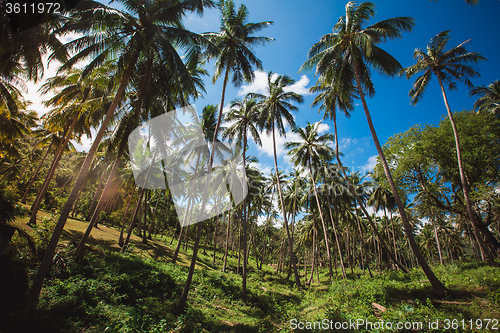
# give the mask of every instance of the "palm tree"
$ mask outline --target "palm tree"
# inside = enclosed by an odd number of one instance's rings
[[[257,23],[247,23],[247,19],[249,14],[246,6],[241,4],[236,13],[234,0],[220,0],[219,7],[222,17],[221,16],[220,31],[217,33],[204,33],[216,47],[218,51],[209,55],[209,58],[217,58],[215,65],[215,72],[211,82],[215,83],[219,77],[224,76],[220,106],[218,124],[220,124],[222,117],[227,84],[230,73],[232,72],[232,82],[234,86],[239,87],[244,81],[251,82],[254,78],[253,65],[262,71],[262,63],[253,53],[251,47],[258,45],[263,45],[274,40],[273,38],[252,36],[252,34],[257,32],[267,27],[273,23],[272,21],[265,21]],[[214,131],[218,134],[218,126]]]
[[[223,135],[223,138],[237,139],[238,144],[242,146],[243,158],[243,167],[246,171],[247,132],[250,132],[255,142],[260,146],[262,146],[262,144],[259,133],[256,126],[259,115],[257,105],[257,100],[252,98],[246,98],[243,100],[236,100],[231,103],[231,109],[225,120],[229,122],[234,122],[231,126],[226,129]],[[247,231],[248,219],[247,202],[246,197],[243,201],[243,213],[244,217],[243,224],[243,257],[246,259],[243,261],[242,280],[242,299],[246,300],[247,294],[246,289],[247,267],[246,263],[247,253]]]
[[[119,72],[117,77],[119,85],[113,100],[108,109],[105,117],[83,164],[74,186],[64,206],[27,298],[25,313],[27,317],[33,317],[36,307],[45,276],[50,266],[54,252],[69,214],[86,177],[92,160],[118,105],[121,101],[129,80],[135,68],[136,63],[140,55],[153,50],[159,52],[170,65],[169,69],[188,86],[191,79],[177,50],[184,49],[188,55],[196,53],[205,39],[200,36],[185,29],[181,21],[184,15],[189,12],[196,12],[202,15],[204,7],[212,6],[212,2],[208,0],[178,0],[169,2],[159,1],[138,2],[129,0],[118,0],[123,4],[127,11],[123,11],[100,4],[95,4],[86,10],[75,11],[61,29],[62,34],[71,32],[84,35],[66,44],[66,49],[77,51],[77,53],[63,65],[62,69],[70,68],[80,60],[89,56],[93,56],[93,60],[88,64],[83,72],[84,76],[100,65],[107,59],[118,55]]]
[[[100,67],[96,69],[85,78],[82,78],[83,69],[76,69],[68,70],[67,73],[50,78],[39,90],[44,94],[51,90],[57,91],[56,95],[44,103],[45,105],[54,107],[49,113],[45,115],[49,128],[66,128],[64,140],[56,153],[52,164],[44,182],[31,208],[31,216],[28,225],[35,225],[37,214],[44,196],[55,173],[55,171],[70,140],[75,135],[80,138],[83,132],[90,136],[90,127],[97,127],[102,117],[103,106],[106,105],[108,97],[111,92],[107,90],[109,82],[109,77],[113,72],[115,67],[111,62],[107,62]]]
[[[483,112],[489,112],[493,114],[498,117],[500,116],[500,80],[496,80],[487,86],[482,86],[471,89],[470,94],[472,96],[477,95],[481,96],[476,101],[474,105],[474,109]]]
[[[272,133],[273,141],[275,172],[277,176],[279,173],[277,159],[275,133],[277,129],[279,135],[286,135],[284,121],[293,128],[295,124],[293,116],[289,111],[296,111],[299,109],[290,102],[303,103],[303,97],[297,93],[285,91],[285,88],[295,82],[292,78],[287,75],[280,75],[276,77],[273,72],[268,72],[268,78],[267,95],[252,93],[248,95],[252,98],[254,97],[260,100],[259,105],[261,112],[259,116],[259,126],[263,129],[265,129],[268,134]],[[290,235],[281,185],[279,177],[276,177],[277,181],[277,187],[286,230],[289,248],[290,259],[292,263],[292,267],[294,271],[296,283],[299,289],[302,287],[295,263],[295,259],[293,251],[293,241]]]
[[[318,127],[322,123],[318,122],[311,124],[308,122],[305,128],[294,128],[292,131],[300,136],[301,142],[288,142],[283,146],[287,149],[291,149],[288,154],[292,155],[292,160],[296,166],[308,167],[318,208],[321,221],[323,228],[328,259],[330,279],[331,280],[333,276],[330,249],[327,231],[321,206],[316,187],[316,180],[313,171],[313,164],[316,165],[322,160],[329,160],[333,154],[333,149],[328,146],[328,144],[333,142],[333,137],[330,133],[319,135]]]
[[[465,170],[463,165],[463,161],[457,127],[453,117],[446,93],[444,83],[448,83],[449,89],[457,89],[455,81],[460,81],[470,88],[474,87],[468,77],[476,77],[480,74],[468,63],[475,63],[486,58],[475,52],[468,52],[464,45],[470,42],[468,40],[446,51],[445,48],[450,37],[449,35],[450,31],[448,30],[439,33],[430,40],[426,52],[416,48],[413,56],[417,60],[416,64],[406,68],[400,72],[405,74],[408,79],[418,73],[423,72],[423,74],[416,79],[409,93],[411,100],[414,105],[421,99],[428,85],[433,74],[436,75],[443,97],[448,116],[452,127],[456,146],[456,150],[461,183],[468,215],[472,225],[474,233],[478,241],[482,256],[489,264],[494,265],[494,261],[487,250],[481,237],[480,232],[470,197],[470,190]]]
[[[365,91],[370,95],[374,95],[375,91],[371,80],[370,65],[385,75],[393,76],[399,72],[402,67],[398,61],[384,50],[377,46],[377,44],[401,37],[402,32],[411,31],[414,25],[414,20],[409,17],[399,17],[387,19],[364,28],[367,21],[375,15],[375,4],[368,2],[364,2],[358,5],[351,1],[346,6],[346,14],[340,18],[333,28],[333,32],[323,36],[309,51],[309,58],[302,67],[306,69],[316,67],[316,73],[335,80],[336,91],[341,92],[343,96],[354,96],[360,98],[377,151],[392,192],[395,197],[397,206],[403,222],[408,239],[420,265],[431,283],[435,294],[441,296],[445,295],[447,290],[434,274],[422,255],[413,235],[413,231],[405,212],[403,203],[393,179],[383,151],[377,136],[365,98]]]

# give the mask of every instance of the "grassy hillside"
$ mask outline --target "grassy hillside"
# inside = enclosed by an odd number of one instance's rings
[[[118,230],[102,226],[92,234],[91,247],[79,263],[72,258],[73,243],[85,229],[87,223],[77,220],[69,220],[65,229],[64,240],[55,259],[50,275],[42,292],[35,323],[28,327],[20,318],[25,294],[36,270],[33,260],[25,260],[28,254],[17,235],[5,255],[0,258],[1,278],[0,332],[135,332],[289,332],[303,324],[304,332],[338,331],[334,326],[363,319],[365,324],[340,330],[346,332],[381,331],[373,327],[376,323],[408,323],[418,329],[418,323],[422,322],[422,331],[484,331],[476,327],[476,319],[500,319],[500,278],[497,269],[472,263],[435,267],[436,273],[454,293],[442,301],[433,301],[429,284],[420,270],[414,270],[409,274],[393,271],[375,274],[373,278],[357,269],[347,280],[342,280],[339,274],[330,285],[326,269],[319,271],[319,284],[315,273],[313,284],[304,291],[294,289],[292,282],[279,275],[269,265],[260,271],[255,268],[255,262],[250,259],[249,286],[249,298],[246,303],[240,300],[241,276],[236,274],[237,258],[234,254],[228,259],[228,272],[221,273],[222,253],[217,253],[216,265],[212,266],[212,249],[201,249],[199,268],[195,274],[187,311],[178,314],[172,305],[180,295],[187,273],[186,263],[190,260],[189,253],[183,253],[179,264],[171,264],[169,259],[173,249],[158,240],[152,241],[147,245],[140,244],[140,239],[133,237],[131,250],[125,254],[117,253]],[[41,228],[29,231],[41,240],[45,236]],[[407,333],[410,329],[393,329],[384,332],[396,331]],[[437,330],[429,328],[437,319],[439,324]],[[366,322],[372,322],[372,331],[366,326]],[[327,323],[332,329],[320,330]],[[451,329],[453,323],[459,325],[456,330]],[[25,221],[19,220],[16,224],[21,225]]]

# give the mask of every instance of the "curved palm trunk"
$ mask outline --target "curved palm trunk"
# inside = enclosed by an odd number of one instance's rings
[[[88,173],[90,165],[97,150],[98,146],[104,135],[109,123],[113,117],[116,109],[122,97],[129,79],[135,67],[139,54],[136,52],[132,57],[130,62],[121,79],[120,85],[114,98],[109,108],[93,143],[83,163],[72,191],[63,208],[48,245],[38,271],[28,295],[24,311],[27,318],[31,318],[34,316],[40,293],[44,279],[50,267],[54,253],[68,217],[78,194]]]
[[[275,126],[273,120],[272,129],[273,139],[274,161],[276,173],[277,183],[278,192],[282,210],[283,214],[284,222],[286,230],[289,248],[289,253],[296,282],[298,289],[302,289],[302,284],[301,284],[299,275],[298,275],[293,248],[293,241],[291,237],[290,238],[290,233],[288,223],[286,218],[285,209],[281,186],[279,178],[279,172],[277,162],[276,144],[275,139]]]
[[[380,144],[374,127],[371,118],[367,105],[361,84],[359,72],[357,66],[354,64],[354,71],[359,94],[365,113],[370,130],[386,176],[395,200],[411,247],[419,264],[429,280],[432,286],[434,294],[439,297],[445,296],[447,294],[448,290],[435,275],[429,266],[422,254],[419,247],[414,238],[412,227],[407,217],[403,204],[389,168],[383,151]]]
[[[361,209],[363,213],[369,222],[372,229],[378,240],[378,242],[388,254],[390,258],[404,273],[409,273],[405,266],[400,263],[394,256],[385,243],[378,230],[370,215],[367,211],[364,204],[353,185],[348,178],[342,163],[339,156],[338,137],[337,131],[336,116],[334,112],[333,117],[335,135],[336,149],[335,155],[342,173],[350,189]]]
[[[311,163],[311,159],[309,158],[308,164],[312,182],[313,182],[313,187],[316,200],[318,207],[319,212],[321,221],[323,228],[325,240],[325,243],[327,251],[329,274],[330,282],[333,276],[330,249],[328,237],[327,233],[327,229],[325,224],[323,215],[319,199],[317,192],[315,180],[313,174]]]
[[[470,219],[474,234],[476,236],[481,253],[482,256],[490,265],[497,266],[497,265],[487,249],[481,236],[476,218],[470,199],[470,191],[469,186],[464,169],[458,132],[448,101],[444,87],[442,81],[441,75],[438,73],[436,73],[439,83],[448,115],[453,131],[456,147],[459,170],[463,193],[469,218]]]
[[[24,192],[23,196],[21,200],[21,203],[25,204],[26,202],[27,196],[31,188],[33,183],[37,177],[38,173],[47,157],[53,144],[53,142],[51,142],[42,160],[33,174],[29,182],[22,190]]]

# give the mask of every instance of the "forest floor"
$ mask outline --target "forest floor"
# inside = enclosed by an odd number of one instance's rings
[[[36,332],[190,332],[290,332],[296,330],[306,332],[471,332],[500,331],[500,270],[470,260],[445,266],[435,265],[433,270],[452,293],[441,300],[433,297],[430,285],[420,269],[412,269],[409,274],[391,270],[373,272],[373,277],[358,268],[347,269],[348,279],[341,279],[340,270],[330,283],[327,268],[320,268],[311,285],[302,290],[297,290],[292,278],[288,279],[267,264],[259,271],[253,258],[249,259],[248,300],[241,301],[241,276],[237,273],[238,262],[237,253],[230,253],[226,272],[222,274],[222,251],[217,249],[215,264],[213,264],[213,247],[200,248],[199,269],[195,273],[186,311],[179,313],[173,305],[181,293],[188,271],[186,263],[190,261],[190,245],[178,265],[170,263],[171,248],[159,238],[142,247],[141,239],[133,236],[132,245],[125,254],[118,253],[114,245],[119,237],[119,230],[102,226],[92,232],[91,246],[82,260],[76,261],[72,255],[75,242],[86,228],[87,222],[71,219],[66,226],[63,240],[41,294],[36,320],[30,323],[20,320],[26,292],[37,268],[37,260],[31,257],[21,238],[15,236],[0,261],[0,332],[13,333]],[[50,233],[50,224],[40,222],[40,227],[29,231],[36,237],[45,240]],[[27,220],[20,219],[15,224],[25,227]],[[301,280],[305,280],[303,267],[300,267]]]
[[[171,260],[175,250],[176,240],[174,240],[174,247],[166,245],[163,241],[155,240],[148,240],[146,244],[142,243],[142,238],[132,234],[129,242],[128,251],[134,255],[138,256],[166,262]],[[120,230],[114,227],[110,227],[101,224],[90,233],[88,244],[117,254],[121,249],[118,243],[120,235]],[[78,243],[87,229],[89,222],[81,218],[68,218],[62,234],[60,243],[66,245],[70,243]],[[30,216],[26,216],[17,220],[12,224],[27,231],[30,235],[35,236],[37,229],[27,225]],[[180,250],[178,256],[177,262],[183,266],[189,267],[191,260],[191,256]],[[43,219],[51,216],[50,213],[40,210],[37,216],[37,224],[42,223]],[[213,269],[213,268],[199,261],[198,261],[194,269]],[[126,237],[126,230],[123,235]],[[30,206],[23,205],[27,208]]]

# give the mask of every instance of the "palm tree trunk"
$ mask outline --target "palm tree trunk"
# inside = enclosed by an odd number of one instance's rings
[[[480,232],[473,209],[469,194],[470,191],[463,164],[462,156],[458,132],[448,101],[444,87],[442,81],[441,75],[438,73],[436,73],[441,90],[448,115],[453,131],[456,147],[457,156],[460,176],[462,187],[463,192],[468,214],[474,233],[478,241],[478,244],[482,255],[489,265],[497,266],[497,265],[487,249],[480,234]]]
[[[81,254],[85,244],[86,243],[91,232],[95,225],[96,225],[99,218],[100,214],[103,209],[104,203],[109,194],[111,189],[111,185],[115,178],[116,173],[118,168],[119,161],[123,152],[120,148],[112,168],[109,175],[108,179],[101,194],[100,198],[88,225],[86,230],[77,247],[75,251],[75,255],[78,256]]]
[[[220,216],[217,217],[215,232],[214,230],[214,244],[213,261],[213,265],[215,265],[216,258],[217,246],[217,240],[218,230],[220,222]],[[225,215],[223,215],[223,223],[225,219]]]
[[[71,175],[68,180],[61,186],[54,196],[54,197],[51,201],[47,206],[48,211],[52,206],[52,205],[59,196],[64,189],[73,179],[73,178]]]
[[[247,297],[247,259],[246,261],[247,255],[247,228],[248,220],[246,195],[243,201],[243,256],[242,279],[242,292],[241,296],[243,301],[246,301]],[[247,133],[246,126],[245,124],[243,135],[243,169],[246,173],[246,157],[247,137]]]
[[[31,209],[31,216],[28,225],[36,225],[36,219],[38,211],[52,179],[55,173],[55,171],[59,163],[64,152],[64,149],[68,143],[77,120],[78,116],[75,115],[69,128],[67,132],[66,136],[60,149],[56,156],[43,185]]]
[[[190,195],[188,199],[188,200],[180,231],[177,245],[172,258],[172,263],[175,263],[177,259],[181,244],[182,236],[184,231],[185,231],[187,216],[192,213],[191,210],[190,212],[193,199],[193,195]],[[200,158],[201,153],[198,153],[197,158],[195,169],[195,173],[193,177],[193,178],[197,176]],[[194,182],[192,182],[191,189],[191,193],[194,193]]]
[[[369,222],[373,231],[377,238],[380,244],[381,242],[384,249],[388,254],[391,259],[404,273],[408,273],[408,271],[394,256],[388,249],[370,215],[367,211],[363,202],[353,185],[350,181],[347,175],[339,156],[338,136],[336,119],[336,115],[337,114],[333,113],[333,118],[335,135],[336,151],[335,150],[336,159],[340,167],[340,169],[345,179],[352,194],[353,194],[363,213]]]
[[[316,242],[316,229],[314,225],[313,226],[313,239],[311,255],[311,272],[308,282],[307,280],[307,285],[311,286],[310,285],[313,279],[314,270],[315,266]]]
[[[323,215],[319,199],[317,192],[315,180],[313,174],[311,163],[311,158],[309,157],[308,165],[312,183],[313,183],[313,187],[316,200],[324,233],[326,249],[327,249],[328,262],[329,272],[329,277],[331,282],[333,275],[331,259],[330,249],[328,237],[327,233],[327,229],[325,224]]]
[[[290,233],[288,223],[286,218],[285,209],[281,186],[279,178],[279,172],[277,162],[276,144],[275,135],[275,125],[273,119],[272,129],[273,139],[274,161],[276,173],[277,183],[278,192],[282,210],[287,237],[288,241],[289,251],[290,258],[294,272],[295,279],[298,289],[302,288],[299,275],[298,275],[293,248],[293,241],[291,237],[290,238]]]
[[[196,234],[192,257],[187,279],[182,292],[181,296],[177,302],[176,301],[176,306],[180,309],[184,309],[187,300],[187,296],[189,291],[196,262],[199,244],[202,228],[202,224],[198,223],[197,233]],[[212,169],[215,152],[215,143],[217,142],[218,134],[219,129],[222,121],[223,107],[227,83],[229,72],[229,67],[227,67],[224,79],[223,87],[222,92],[220,109],[216,126],[214,132],[209,162],[207,169],[208,172],[212,172]],[[202,201],[201,209],[202,213],[205,209],[208,197],[208,186],[205,186],[205,189]]]
[[[102,173],[97,187],[94,193],[91,203],[90,203],[87,215],[85,219],[88,221],[90,221],[92,217],[92,215],[91,215],[95,210],[94,208],[95,204],[101,193],[101,190],[107,175],[107,173],[109,169],[109,164]]]
[[[88,178],[86,177],[80,190],[78,193],[76,200],[71,213],[71,217],[73,217],[75,216],[76,208],[77,210],[79,200],[84,188],[85,188],[85,182],[86,182]]]
[[[130,207],[134,192],[135,188],[135,183],[134,186],[131,191],[130,195],[123,218],[121,224],[121,229],[120,233],[119,242],[118,243],[120,247],[123,247],[124,243],[123,234],[126,218],[128,214],[129,207]]]
[[[47,157],[53,144],[53,140],[49,146],[42,160],[33,174],[29,182],[22,190],[24,192],[23,196],[21,200],[21,203],[25,204],[26,202],[27,196],[32,185],[36,178],[38,173]]]
[[[134,69],[139,53],[132,54],[131,60],[121,79],[120,85],[114,98],[109,108],[93,143],[87,155],[81,168],[73,189],[64,206],[46,250],[38,271],[28,295],[24,312],[26,318],[33,318],[35,312],[43,282],[52,262],[52,258],[72,207],[87,175],[90,165],[97,150],[99,144],[103,137],[109,123],[112,118],[125,90],[129,79]]]
[[[374,127],[371,118],[367,105],[361,83],[359,72],[357,66],[354,64],[354,71],[358,90],[360,99],[361,99],[369,127],[386,176],[397,205],[410,245],[419,263],[430,282],[436,296],[441,297],[447,295],[448,290],[435,275],[429,266],[422,254],[419,247],[414,238],[412,227],[408,219],[401,199],[397,188],[395,184],[384,154],[380,144]]]
[[[227,261],[228,252],[229,242],[230,227],[231,215],[231,208],[228,213],[228,218],[226,234],[225,249],[224,256],[224,260],[223,265],[222,272],[225,272]]]
[[[30,162],[34,154],[36,147],[42,140],[41,139],[36,141],[26,162],[14,186],[17,188],[26,171],[28,166],[31,164]]]

